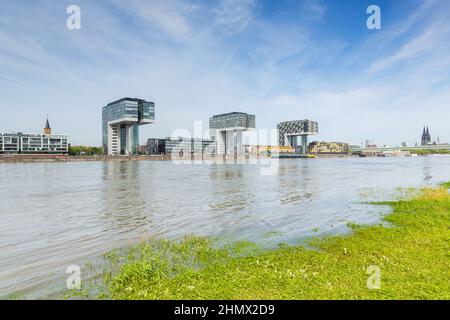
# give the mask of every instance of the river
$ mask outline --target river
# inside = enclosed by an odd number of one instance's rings
[[[284,243],[295,244],[310,236],[346,232],[348,223],[376,223],[389,211],[388,207],[367,205],[367,201],[389,200],[398,197],[400,188],[424,186],[450,180],[450,157],[424,157],[373,158],[288,159],[276,160],[276,170],[271,174],[262,174],[261,164],[175,164],[169,161],[128,161],[47,163],[0,163],[0,298],[44,298],[65,287],[66,267],[72,264],[80,265],[114,248],[126,246],[151,237],[177,239],[189,234],[214,237],[223,241],[250,240],[268,246]]]

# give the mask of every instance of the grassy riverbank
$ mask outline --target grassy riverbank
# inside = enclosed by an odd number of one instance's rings
[[[346,236],[335,236],[311,241],[312,248],[282,246],[272,250],[263,250],[248,242],[216,249],[209,240],[201,238],[188,238],[181,243],[161,242],[157,244],[142,244],[133,248],[127,257],[127,263],[122,266],[118,274],[107,281],[110,297],[117,299],[450,299],[450,198],[447,185],[440,188],[423,190],[419,196],[411,200],[383,203],[392,207],[393,212],[384,218],[390,226],[352,226],[353,232]],[[381,285],[380,289],[367,289],[368,266],[380,267]]]

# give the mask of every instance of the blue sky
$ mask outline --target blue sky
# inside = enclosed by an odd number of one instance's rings
[[[206,130],[209,115],[231,111],[255,113],[258,129],[274,129],[279,121],[308,118],[319,122],[320,130],[319,140],[342,141],[357,144],[369,138],[380,144],[399,145],[403,140],[411,144],[419,141],[423,125],[429,125],[432,137],[450,141],[450,23],[450,0],[387,0],[288,0],[272,1],[250,0],[193,1],[49,0],[0,0],[0,131],[40,132],[48,113],[54,132],[69,134],[72,144],[101,145],[101,106],[124,96],[139,97],[156,102],[157,123],[141,127],[141,142],[150,137],[165,137],[181,127],[192,131],[196,120],[203,121]],[[382,30],[369,30],[366,26],[366,9],[371,4],[379,5],[382,13]],[[76,3],[81,9],[81,30],[66,29],[66,7]]]

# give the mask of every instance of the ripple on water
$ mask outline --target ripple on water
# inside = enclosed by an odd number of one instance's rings
[[[85,261],[96,258],[103,252],[151,237],[178,239],[187,234],[192,234],[217,237],[221,239],[256,241],[263,245],[272,246],[282,242],[294,244],[307,237],[346,231],[348,223],[377,223],[390,208],[369,206],[366,202],[390,200],[410,195],[409,187],[423,186],[450,180],[450,162],[444,157],[419,157],[415,158],[291,159],[280,160],[278,173],[269,176],[260,174],[260,167],[256,165],[176,165],[170,162],[116,162],[0,164],[0,278],[0,297],[19,292],[24,297],[41,297],[64,288],[67,266],[74,264],[82,265]]]

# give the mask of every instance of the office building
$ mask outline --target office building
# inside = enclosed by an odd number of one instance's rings
[[[209,126],[211,139],[216,141],[216,150],[218,155],[236,155],[245,153],[244,146],[244,131],[255,130],[255,115],[252,115],[240,112],[233,112],[230,113],[215,115],[209,119]]]
[[[287,146],[294,147],[297,153],[307,154],[308,149],[308,136],[318,134],[318,123],[313,121],[307,120],[296,120],[292,121],[287,121],[279,123],[277,127],[278,131],[279,146]],[[302,140],[299,142],[299,138]]]
[[[43,130],[43,134],[35,133],[24,133],[20,132],[14,133],[0,133],[0,153],[5,155],[10,154],[68,154],[68,135],[53,134],[48,119],[47,120]]]
[[[152,138],[148,139],[146,147],[146,154],[151,155],[168,155],[174,157],[188,157],[192,156],[197,157],[208,155],[206,156],[214,156],[216,153],[216,144],[214,140],[195,138],[188,138],[180,137],[176,138],[168,137],[164,139]]]
[[[139,143],[139,126],[142,125],[153,123],[155,119],[155,104],[141,99],[133,98],[124,98],[108,104],[102,108],[102,136],[104,153],[108,155],[130,155],[137,154]]]
[[[145,154],[150,155],[164,155],[165,153],[165,139],[153,138],[151,138],[147,140],[147,142],[145,150]]]

